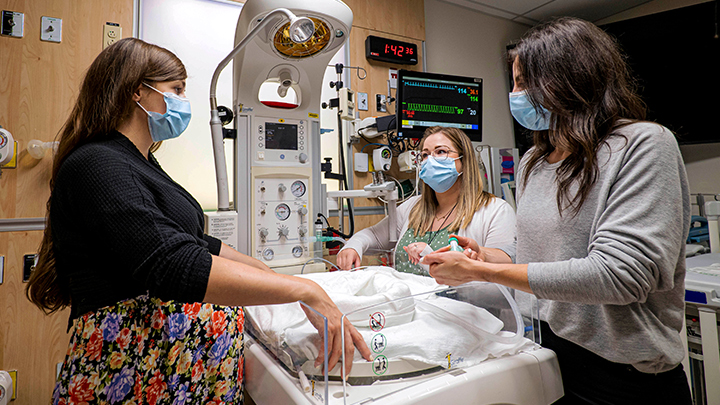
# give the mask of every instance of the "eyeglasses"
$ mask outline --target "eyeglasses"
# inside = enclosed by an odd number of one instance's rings
[[[432,156],[435,160],[441,162],[446,160],[450,158],[449,153],[455,153],[459,155],[459,152],[444,148],[441,147],[434,150],[430,153],[423,151],[418,156],[418,163],[423,162],[427,160],[428,156]]]

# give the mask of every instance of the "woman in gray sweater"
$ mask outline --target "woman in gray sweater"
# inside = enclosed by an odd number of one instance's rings
[[[560,18],[531,29],[511,53],[515,87],[510,95],[511,112],[521,124],[534,131],[534,147],[521,159],[517,197],[517,264],[487,263],[475,253],[439,252],[424,257],[432,275],[441,283],[455,285],[474,280],[495,282],[536,295],[539,300],[543,345],[557,352],[566,393],[560,404],[636,404],[640,403],[691,404],[689,387],[680,362],[686,354],[680,336],[684,313],[685,240],[690,222],[689,189],[683,161],[673,134],[661,125],[645,121],[645,107],[635,92],[626,64],[613,39],[591,23],[571,18]],[[473,247],[473,241],[461,237],[461,245]]]

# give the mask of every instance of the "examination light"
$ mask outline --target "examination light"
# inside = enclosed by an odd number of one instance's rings
[[[218,211],[230,211],[227,171],[223,143],[222,123],[218,113],[216,95],[217,84],[220,74],[227,65],[269,22],[274,21],[276,17],[287,17],[290,21],[287,29],[288,35],[293,43],[300,44],[305,42],[312,37],[315,32],[315,25],[311,19],[306,17],[298,17],[286,8],[278,8],[269,12],[235,47],[219,64],[213,74],[210,86],[210,96],[211,118],[210,123],[218,187]]]
[[[292,41],[299,44],[307,41],[312,36],[315,31],[315,26],[313,22],[309,18],[305,17],[296,17],[291,19],[291,22],[289,27],[290,37]]]

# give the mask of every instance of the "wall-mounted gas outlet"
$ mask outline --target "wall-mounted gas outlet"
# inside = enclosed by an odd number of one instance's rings
[[[62,39],[62,19],[58,18],[49,17],[43,16],[41,20],[41,40],[44,41],[60,43]]]
[[[118,23],[108,22],[104,25],[103,34],[103,49],[111,45],[116,42],[122,38],[122,29]]]
[[[6,10],[2,10],[0,21],[0,34],[19,38],[23,37],[24,33],[24,14],[19,12],[15,12]]]
[[[386,95],[382,94],[376,94],[376,111],[379,112],[387,112],[386,103]]]
[[[23,258],[23,277],[22,282],[28,282],[30,278],[32,272],[37,264],[38,256],[37,254],[26,254]]]

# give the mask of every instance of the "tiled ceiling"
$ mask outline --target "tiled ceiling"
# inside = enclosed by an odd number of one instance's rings
[[[651,1],[652,0],[440,0],[455,4],[487,14],[503,18],[523,24],[534,25],[541,21],[557,16],[573,16],[594,22]]]

